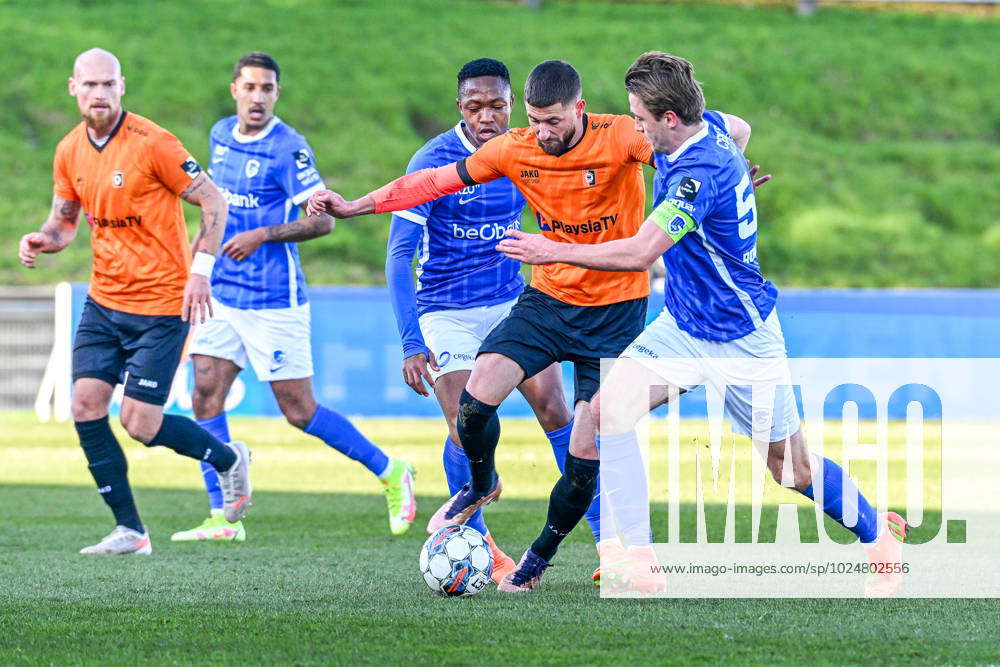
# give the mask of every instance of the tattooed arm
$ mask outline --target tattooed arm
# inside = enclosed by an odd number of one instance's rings
[[[261,227],[246,231],[236,235],[223,246],[223,254],[227,255],[238,261],[244,260],[256,251],[262,243],[274,241],[285,242],[304,241],[323,236],[331,232],[334,225],[334,218],[322,213],[314,216],[308,216],[287,223]]]
[[[204,252],[214,256],[218,251],[225,227],[228,212],[228,208],[225,198],[215,185],[205,173],[200,173],[180,195],[185,202],[201,207],[201,224],[193,242],[192,252]]]
[[[22,238],[19,245],[19,258],[22,264],[29,268],[35,268],[35,260],[38,253],[54,253],[60,251],[72,241],[76,234],[79,215],[81,206],[79,202],[65,200],[58,197],[53,197],[52,207],[49,215],[39,232],[26,233]]]
[[[184,321],[197,322],[204,322],[207,316],[212,316],[210,277],[212,267],[224,231],[228,213],[228,208],[225,198],[205,173],[200,173],[180,195],[182,199],[201,208],[201,225],[192,243],[192,251],[195,257],[185,289],[181,316]]]

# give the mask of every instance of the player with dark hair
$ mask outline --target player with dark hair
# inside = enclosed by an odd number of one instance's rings
[[[202,321],[211,311],[209,279],[226,218],[227,206],[223,196],[176,137],[150,120],[121,108],[125,85],[118,58],[103,49],[91,49],[76,57],[68,91],[76,100],[84,120],[57,145],[53,167],[54,191],[52,211],[40,231],[22,236],[18,255],[25,266],[33,269],[38,253],[55,253],[66,247],[76,235],[81,208],[90,227],[94,259],[90,287],[73,344],[73,418],[80,441],[99,491],[115,518],[117,527],[98,544],[81,549],[86,554],[150,554],[151,540],[140,519],[127,478],[127,460],[108,423],[108,409],[116,383],[125,383],[120,418],[129,435],[148,446],[164,446],[209,465],[221,479],[223,512],[229,521],[240,521],[251,503],[250,454],[245,444],[221,441],[186,417],[164,414],[163,410],[191,321]],[[192,263],[181,199],[201,208],[201,226],[192,245],[196,255]]]
[[[469,464],[455,428],[460,396],[469,378],[478,350],[489,333],[507,316],[524,287],[519,263],[504,258],[493,247],[508,229],[519,229],[525,201],[510,179],[504,178],[463,188],[455,193],[398,212],[392,217],[385,272],[403,345],[403,378],[418,395],[428,395],[425,382],[432,387],[448,425],[443,461],[450,494],[457,493],[469,480]],[[513,102],[508,70],[502,62],[485,57],[466,63],[459,72],[456,105],[463,117],[453,128],[428,141],[411,159],[406,172],[450,164],[474,154],[485,142],[506,132]],[[573,415],[566,404],[559,365],[555,362],[518,386],[546,433],[561,471],[567,455]],[[514,566],[513,560],[498,548],[483,519],[481,510],[477,510],[467,523],[485,535],[494,555],[493,579],[498,583]],[[595,499],[586,515],[599,540],[599,504]],[[418,283],[414,294],[412,262],[416,252]]]
[[[221,439],[230,438],[224,402],[238,373],[250,364],[259,380],[269,382],[280,409],[288,422],[365,466],[380,481],[387,500],[391,533],[404,534],[413,522],[416,510],[412,466],[406,461],[390,458],[343,416],[315,401],[311,378],[313,374],[310,335],[310,308],[296,243],[329,234],[334,222],[324,214],[298,218],[300,205],[324,186],[306,139],[273,113],[280,92],[278,63],[267,53],[252,52],[237,60],[230,88],[237,114],[218,121],[210,133],[211,173],[230,203],[221,255],[212,274],[213,318],[197,328],[190,350],[195,372],[193,407],[198,423]],[[174,541],[246,539],[244,526],[228,522],[221,512],[218,479],[213,468],[202,466],[212,514],[199,526],[173,535]]]
[[[618,355],[643,328],[649,286],[645,273],[595,271],[563,265],[535,267],[531,286],[524,290],[509,314],[484,340],[460,399],[456,431],[470,462],[471,480],[436,513],[429,528],[467,521],[485,504],[499,498],[502,487],[493,462],[500,429],[496,409],[515,387],[559,361],[573,361],[575,377],[575,416],[563,474],[552,491],[546,525],[517,567],[497,587],[504,592],[533,590],[560,543],[594,501],[598,470],[597,452],[589,402],[599,385],[599,359]],[[533,69],[525,85],[529,128],[513,129],[488,141],[466,158],[441,166],[415,171],[353,202],[327,190],[311,197],[308,210],[342,217],[404,210],[442,196],[508,177],[527,199],[544,234],[568,242],[589,244],[634,235],[643,219],[644,187],[641,164],[651,164],[652,148],[628,116],[586,113],[577,73],[567,62],[545,61]]]
[[[640,364],[618,364],[606,378],[592,405],[595,424],[600,425],[603,458],[638,461],[640,457],[634,426],[639,419],[673,394],[703,384],[717,384],[737,434],[752,437],[775,480],[815,500],[814,481],[819,481],[823,512],[858,536],[873,563],[899,563],[908,525],[897,513],[878,514],[836,462],[810,454],[801,431],[794,396],[789,385],[785,343],[775,308],[777,289],[761,275],[756,246],[758,222],[752,176],[742,153],[749,138],[749,127],[736,127],[726,115],[704,109],[704,98],[689,61],[665,53],[649,52],[637,59],[624,77],[635,124],[648,138],[656,151],[655,208],[636,233],[624,238],[590,245],[572,244],[514,231],[497,246],[511,258],[536,265],[573,266],[612,272],[642,272],[661,254],[666,267],[665,309],[620,355]],[[645,470],[623,464],[604,468],[608,502],[636,554],[635,586],[663,586],[642,562],[642,551],[649,553],[649,517],[644,485],[634,482]],[[898,588],[902,575],[897,568],[887,567],[866,585],[869,597],[886,597]],[[693,365],[685,359],[759,359],[776,361],[732,369],[702,362]],[[755,404],[747,378],[774,392],[773,411]],[[612,395],[628,414],[600,414],[603,394]],[[782,479],[788,453],[792,480]]]

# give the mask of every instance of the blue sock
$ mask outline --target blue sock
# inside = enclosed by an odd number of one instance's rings
[[[598,438],[601,457],[601,473],[604,478],[604,494],[598,497],[598,503],[603,498],[608,521],[614,520],[614,524],[621,533],[626,546],[644,546],[651,543],[650,508],[646,476],[646,470],[635,430],[622,434],[602,435]]]
[[[463,449],[457,445],[448,437],[445,442],[442,460],[450,495],[454,495],[466,484],[471,482],[471,474],[468,459]],[[489,534],[481,509],[476,511],[466,524],[484,535]]]
[[[209,497],[210,509],[221,511],[223,507],[223,496],[219,482],[218,474],[214,467],[203,460],[200,465],[205,486]],[[222,412],[217,416],[206,419],[196,419],[196,423],[207,431],[221,442],[226,443],[231,442],[226,413]]]
[[[342,415],[319,404],[310,422],[303,431],[319,438],[327,444],[350,458],[361,463],[377,476],[382,476],[389,467],[390,460],[382,450],[363,435]]]
[[[859,537],[862,543],[874,542],[878,535],[878,523],[876,511],[865,498],[851,479],[844,475],[842,468],[832,460],[823,458],[823,509],[826,514]],[[854,526],[847,526],[844,521],[845,510],[855,510],[849,513],[856,514],[857,520]],[[812,484],[800,493],[815,501],[813,487]]]
[[[565,426],[546,433],[554,454],[560,473],[564,473],[566,456],[568,452],[574,420],[572,420]],[[586,519],[591,529],[596,543],[600,541],[600,480],[598,479],[597,495],[585,514]]]

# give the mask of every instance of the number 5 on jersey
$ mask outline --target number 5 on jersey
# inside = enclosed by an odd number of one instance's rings
[[[739,222],[738,229],[740,239],[746,239],[753,235],[757,230],[757,215],[755,203],[755,195],[751,186],[751,180],[748,173],[745,173],[735,189],[737,214]]]

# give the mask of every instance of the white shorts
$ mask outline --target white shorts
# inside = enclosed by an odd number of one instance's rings
[[[242,368],[251,364],[258,379],[266,382],[307,378],[313,375],[310,333],[310,304],[306,303],[295,307],[271,309],[241,309],[229,307],[212,299],[213,316],[204,323],[196,326],[189,354],[197,354],[230,360]]]
[[[426,344],[433,354],[439,367],[439,371],[429,370],[433,380],[450,372],[472,369],[479,349],[485,339],[498,324],[505,319],[516,302],[517,298],[493,305],[461,309],[442,310],[425,313],[419,317],[419,325]]]
[[[769,423],[768,442],[779,442],[799,430],[799,417],[789,372],[785,342],[776,310],[771,313],[761,327],[743,337],[731,341],[719,342],[697,338],[680,329],[669,310],[665,309],[620,355],[638,361],[669,383],[686,390],[705,384],[711,402],[713,396],[724,399],[725,408],[733,424],[733,432],[752,437],[756,419],[758,431],[764,431]],[[758,405],[752,403],[756,392]]]

